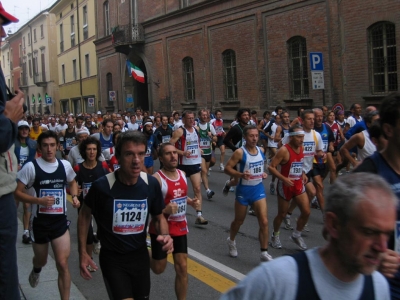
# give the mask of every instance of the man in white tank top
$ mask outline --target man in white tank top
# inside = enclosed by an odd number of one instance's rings
[[[197,212],[196,225],[207,225],[208,221],[202,216],[201,205],[202,205],[201,182],[201,161],[200,139],[198,129],[194,125],[194,113],[190,111],[185,111],[182,115],[182,119],[183,125],[175,130],[171,139],[170,138],[170,143],[176,146],[179,157],[179,161],[178,168],[186,173],[186,176],[190,178],[195,196],[199,200],[199,204]]]

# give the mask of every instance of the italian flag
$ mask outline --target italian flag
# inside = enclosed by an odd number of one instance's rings
[[[144,74],[140,69],[129,61],[127,60],[126,62],[129,74],[132,74],[133,78],[137,81],[143,83],[145,83],[145,79]]]

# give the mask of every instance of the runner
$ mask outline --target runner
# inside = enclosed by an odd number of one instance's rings
[[[74,119],[70,116],[67,121],[67,129],[61,132],[59,135],[60,144],[62,145],[63,149],[64,159],[68,160],[68,156],[71,149],[77,144],[76,137],[76,132],[74,126]]]
[[[281,122],[281,117],[278,115],[276,115],[274,120],[275,120],[273,124],[269,126],[271,124],[266,125],[266,127],[264,130],[265,133],[268,138],[269,159],[269,164],[273,158],[276,154],[278,146],[278,142],[275,142],[276,131],[279,126],[280,126]],[[270,185],[270,194],[273,195],[275,194],[275,180],[276,178],[273,174],[272,177]],[[270,128],[268,132],[267,128]]]
[[[213,125],[208,122],[209,115],[207,110],[204,109],[199,111],[198,116],[199,114],[199,121],[198,125],[200,138],[200,149],[202,152],[201,176],[202,182],[206,191],[208,200],[212,200],[211,199],[215,193],[209,188],[208,179],[208,172],[212,156],[212,142],[215,138],[217,133]]]
[[[259,122],[257,127],[258,127],[260,137],[260,141],[264,149],[268,149],[268,138],[265,134],[264,130],[263,130],[267,125],[269,123],[270,117],[270,112],[268,111],[264,111],[263,115],[263,119]]]
[[[77,181],[79,189],[78,198],[80,205],[78,209],[78,214],[85,198],[91,186],[94,181],[110,172],[108,165],[105,161],[102,162],[98,160],[101,155],[101,147],[100,142],[96,139],[92,137],[89,137],[83,141],[79,145],[79,150],[81,155],[84,160],[83,162],[78,164],[73,168],[76,174],[75,180]],[[87,235],[86,246],[86,251],[91,257],[94,249],[94,235],[92,221],[89,226],[89,230]],[[88,265],[87,268],[90,272],[94,272],[97,270]]]
[[[280,114],[280,116],[281,122],[276,129],[276,132],[274,136],[274,142],[277,143],[278,143],[278,148],[280,148],[282,144],[281,141],[289,132],[290,124],[289,113],[285,111]]]
[[[157,154],[158,142],[154,134],[153,133],[153,123],[152,121],[149,117],[144,120],[143,129],[143,133],[146,137],[147,141],[146,153],[144,163],[144,167],[143,171],[144,171],[149,174],[153,174],[154,162],[155,159],[157,159]]]
[[[157,138],[158,142],[158,144],[167,143],[169,142],[172,136],[173,131],[172,130],[168,124],[168,117],[164,115],[161,119],[161,126],[160,126],[156,129],[154,133]]]
[[[29,124],[25,121],[18,121],[18,133],[17,138],[15,141],[15,145],[14,152],[17,158],[18,164],[18,171],[27,163],[31,161],[36,158],[37,143],[29,138]],[[22,242],[25,244],[30,244],[32,240],[31,239],[29,231],[29,224],[31,213],[31,208],[29,203],[23,203],[23,224],[24,232],[22,238]],[[19,206],[19,202],[17,199],[16,202],[17,207]]]
[[[243,128],[243,137],[245,144],[235,151],[226,164],[225,173],[240,180],[236,190],[235,208],[235,217],[230,227],[230,237],[227,238],[230,256],[237,257],[238,253],[236,245],[235,238],[246,216],[247,208],[249,205],[253,205],[259,224],[259,239],[261,250],[260,261],[269,261],[273,259],[268,252],[268,230],[267,205],[266,196],[262,180],[267,178],[267,174],[264,171],[264,153],[262,149],[257,146],[259,136],[257,127],[253,125],[248,125]],[[235,170],[235,166],[240,164],[239,172]]]
[[[201,165],[200,140],[198,130],[193,126],[194,120],[194,113],[190,111],[185,111],[182,115],[183,126],[182,126],[174,131],[170,143],[175,145],[178,151],[179,157],[179,161],[178,168],[186,173],[186,176],[190,178],[192,184],[195,197],[199,200],[199,204],[197,212],[197,216],[195,224],[200,225],[207,225],[208,221],[202,216],[202,211],[201,209],[202,205],[201,182]]]
[[[89,131],[85,128],[82,129],[76,133],[76,140],[77,144],[73,147],[71,149],[69,152],[68,156],[68,160],[70,163],[72,167],[73,167],[79,163],[82,163],[84,160],[80,154],[78,145],[89,136]]]
[[[36,141],[41,133],[46,131],[48,130],[47,127],[42,127],[40,124],[40,119],[38,118],[34,118],[32,122],[32,127],[29,133],[29,138]]]
[[[224,132],[223,125],[222,114],[221,110],[216,110],[215,113],[215,119],[211,120],[210,124],[214,127],[217,137],[216,146],[215,148],[219,148],[220,150],[220,171],[224,171],[224,161],[225,151],[224,138],[226,135],[225,130]]]
[[[101,238],[102,248],[100,255],[100,265],[109,298],[114,299],[148,299],[150,292],[150,260],[146,244],[146,229],[150,212],[158,234],[157,241],[163,245],[162,250],[171,253],[173,249],[172,239],[169,235],[168,224],[162,213],[164,206],[160,185],[155,178],[141,171],[143,166],[147,143],[146,137],[142,133],[135,131],[122,133],[116,147],[116,155],[121,167],[116,171],[100,178],[94,182],[85,198],[84,203],[80,211],[78,221],[78,229],[81,277],[88,280],[93,278],[87,268],[89,264],[93,269],[97,268],[90,256],[86,251],[86,243],[88,230],[92,213],[96,221],[98,228],[98,233]]]
[[[96,133],[92,135],[94,137],[100,141],[102,149],[102,151],[113,146],[112,139],[112,135],[113,127],[114,123],[112,121],[108,120],[104,120],[102,124],[102,132]]]
[[[295,201],[300,210],[301,214],[297,221],[297,228],[292,232],[291,240],[296,243],[301,250],[306,250],[307,247],[302,238],[301,233],[308,220],[310,209],[308,198],[305,189],[304,182],[307,182],[307,177],[303,171],[303,167],[304,155],[303,150],[304,132],[302,127],[298,123],[289,129],[289,143],[282,146],[273,159],[268,170],[278,178],[277,190],[278,206],[278,213],[274,220],[274,231],[271,240],[271,247],[281,249],[282,247],[279,236],[279,229],[283,220],[285,219],[289,206],[290,200]],[[281,165],[281,173],[277,169],[277,165]]]
[[[169,143],[164,143],[160,146],[158,155],[163,164],[163,168],[153,175],[159,182],[164,200],[165,206],[163,213],[165,217],[168,221],[169,231],[174,243],[174,247],[173,256],[176,275],[175,280],[175,291],[177,299],[186,299],[188,285],[187,262],[187,233],[189,232],[186,217],[186,209],[187,205],[191,205],[196,210],[198,202],[196,198],[192,199],[187,196],[188,187],[186,177],[184,172],[177,169],[178,163],[178,155],[175,147]],[[154,273],[159,274],[165,270],[167,263],[167,256],[166,252],[162,251],[162,246],[157,240],[157,234],[153,222],[150,222],[149,232],[151,237],[151,268]]]
[[[134,113],[130,118],[130,123],[127,124],[128,130],[139,130],[139,126],[136,121],[136,116]]]
[[[327,121],[324,123],[329,126],[333,134],[334,138],[334,142],[333,144],[334,150],[332,154],[333,162],[331,162],[327,161],[332,164],[332,163],[336,166],[341,160],[339,152],[339,144],[341,140],[344,140],[344,136],[341,127],[337,122],[335,119],[335,113],[332,111],[330,111],[327,116]],[[332,183],[336,180],[337,176],[337,172],[332,172],[331,170],[330,175],[330,183]],[[330,156],[328,156],[328,159],[330,159]]]
[[[245,145],[245,140],[243,136],[243,130],[246,125],[248,125],[250,116],[250,109],[242,108],[237,111],[236,117],[239,122],[233,126],[228,132],[225,136],[223,141],[225,145],[233,151],[233,152]],[[230,188],[236,186],[238,182],[238,178],[232,177],[228,180],[227,180],[223,188],[223,195],[227,197]]]
[[[66,182],[68,182],[73,202],[73,207],[79,207],[79,202],[77,197],[78,189],[75,180],[75,174],[70,164],[64,160],[59,160],[55,158],[56,150],[59,142],[56,133],[52,131],[42,132],[37,141],[41,157],[26,164],[18,174],[18,181],[15,193],[16,198],[23,202],[32,203],[31,231],[32,245],[34,253],[33,262],[33,268],[29,276],[29,283],[33,288],[38,285],[41,271],[47,262],[49,242],[53,250],[58,272],[58,285],[61,299],[69,299],[71,282],[71,278],[68,266],[68,259],[70,252],[70,237],[68,227],[69,227],[66,215]],[[33,187],[35,192],[33,195],[25,193],[27,187]]]

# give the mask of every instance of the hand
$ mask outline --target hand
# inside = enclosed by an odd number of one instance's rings
[[[78,208],[80,207],[80,203],[77,197],[73,197],[72,199],[73,203],[72,204],[74,208]]]
[[[212,135],[210,131],[206,134],[208,134],[208,137],[212,138]]]
[[[165,208],[165,213],[170,215],[172,214],[176,214],[178,210],[178,204],[176,203],[172,203],[170,202]]]
[[[248,169],[247,172],[246,170],[243,174],[242,172],[241,178],[247,180],[251,179],[250,178],[251,173],[250,172]]]
[[[82,185],[78,185],[78,191],[77,195],[80,196],[83,190],[81,186]]]
[[[294,185],[293,181],[288,178],[285,178],[283,182],[286,186],[294,186]]]
[[[16,92],[16,96],[9,101],[6,101],[5,106],[4,115],[9,119],[15,123],[22,119],[24,113],[23,109],[24,99],[24,94],[19,88]]]
[[[91,258],[87,253],[83,253],[85,254],[80,254],[80,273],[83,278],[87,280],[90,280],[92,277],[89,270],[88,271],[87,267],[89,264],[92,268],[97,270],[98,268]]]
[[[156,240],[163,245],[162,250],[167,252],[167,254],[168,254],[172,253],[174,249],[173,246],[173,241],[170,235],[158,235]]]
[[[263,171],[262,178],[265,179],[268,177],[268,174],[264,172]]]
[[[385,277],[392,278],[393,278],[396,272],[398,271],[400,263],[400,257],[398,253],[392,250],[388,249],[387,250],[382,256],[382,260],[378,268],[378,271],[382,273]]]
[[[308,181],[308,179],[307,175],[303,172],[302,177],[303,184],[306,185]]]
[[[333,153],[334,151],[334,147],[335,146],[331,145],[329,147],[329,152]]]
[[[50,207],[54,205],[55,203],[55,198],[52,196],[44,196],[46,197],[39,198],[39,204],[43,206]]]
[[[191,153],[190,151],[186,151],[185,154],[186,157],[190,157]]]

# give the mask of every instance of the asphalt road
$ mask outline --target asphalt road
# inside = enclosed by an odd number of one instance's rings
[[[195,211],[190,207],[187,216],[189,227],[188,242],[190,263],[189,287],[187,299],[193,300],[198,299],[218,299],[222,292],[239,281],[244,275],[259,265],[260,246],[258,240],[258,223],[255,216],[248,215],[237,237],[236,241],[239,255],[236,259],[229,256],[226,240],[229,234],[229,227],[234,215],[234,193],[230,192],[226,198],[222,194],[222,188],[228,177],[215,166],[211,172],[209,179],[211,189],[215,191],[215,195],[211,201],[207,200],[205,191],[203,188],[203,215],[209,222],[208,226],[195,226]],[[102,278],[101,269],[94,273],[91,281],[84,280],[79,273],[79,263],[77,240],[77,212],[68,202],[68,219],[72,220],[71,229],[71,252],[69,263],[73,282],[87,299],[108,299]],[[166,271],[160,275],[151,275],[152,284],[151,291],[151,299],[175,299],[174,286],[175,271],[172,264],[168,263]],[[312,209],[308,225],[310,232],[303,232],[304,239],[309,248],[315,247],[325,244],[321,234],[322,226],[322,216],[321,211]],[[298,251],[296,246],[289,238],[291,232],[282,228],[281,233],[282,250],[269,248],[269,253],[275,258]],[[267,192],[268,212],[268,217],[270,225],[270,234],[272,231],[272,223],[277,211],[276,195],[269,195],[269,186],[271,175],[263,182]],[[299,215],[299,211],[295,211],[292,218],[292,223],[295,223],[295,217]],[[94,254],[94,259],[98,264],[98,256]],[[191,186],[189,196],[193,196]],[[18,212],[21,219],[21,207]],[[158,167],[159,161],[154,164]]]

